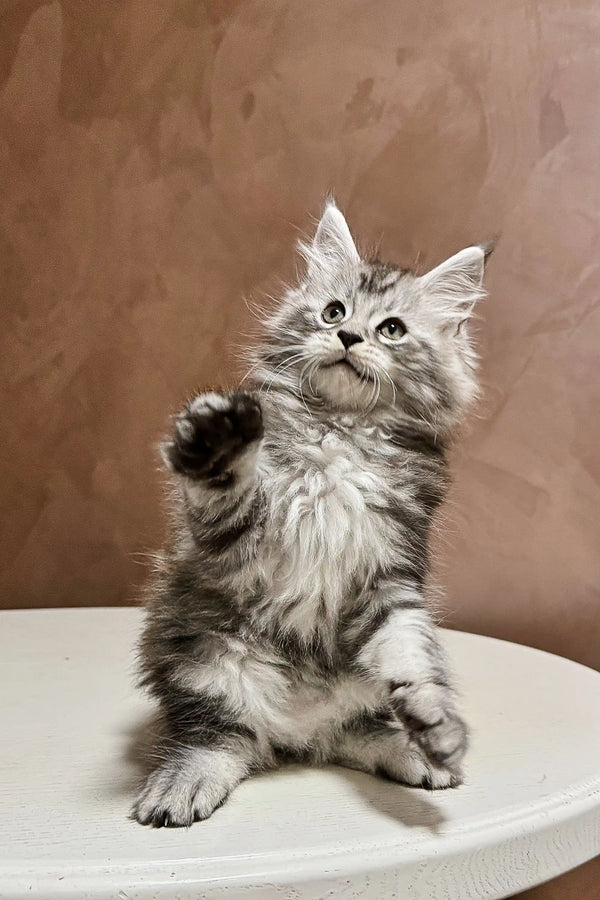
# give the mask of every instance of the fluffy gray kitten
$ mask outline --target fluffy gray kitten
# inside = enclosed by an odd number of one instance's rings
[[[428,605],[428,540],[432,520],[448,486],[446,447],[476,391],[468,318],[482,293],[485,248],[470,246],[422,277],[395,266],[361,259],[342,213],[331,203],[327,205],[311,245],[302,245],[307,273],[268,320],[263,343],[252,352],[251,390],[198,394],[176,418],[173,433],[162,452],[172,476],[177,526],[174,540],[150,586],[147,621],[140,648],[142,681],[160,704],[161,736],[155,749],[158,763],[134,805],[133,815],[142,825],[185,826],[210,816],[242,779],[291,758],[317,764],[332,762],[432,790],[461,784],[461,764],[467,745],[467,728],[457,713],[448,667]]]

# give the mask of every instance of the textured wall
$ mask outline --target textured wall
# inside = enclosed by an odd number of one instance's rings
[[[292,276],[297,228],[309,228],[326,191],[333,189],[358,235],[398,262],[430,264],[468,243],[500,231],[503,237],[489,267],[490,301],[482,311],[487,401],[460,453],[444,566],[452,594],[453,623],[560,651],[590,664],[600,664],[598,407],[600,165],[599,160],[600,9],[595,2],[399,2],[392,0],[205,2],[177,0],[87,3],[25,0],[4,4],[0,46],[1,248],[3,315],[2,341],[2,595],[4,605],[124,604],[143,574],[143,555],[160,541],[159,491],[152,448],[170,412],[193,385],[226,382],[252,319],[241,298],[277,288],[273,273]]]
[[[430,264],[472,241],[503,233],[489,269],[490,300],[481,311],[487,399],[457,458],[457,480],[442,549],[444,577],[451,590],[450,624],[531,643],[600,666],[599,288],[600,165],[599,161],[600,7],[591,0],[499,1],[297,0],[213,0],[103,0],[98,3],[6,1],[0,10],[0,254],[2,297],[1,590],[4,607],[127,603],[144,572],[144,555],[159,543],[162,530],[155,458],[151,449],[173,408],[194,385],[221,384],[233,376],[236,345],[243,343],[252,320],[241,296],[260,297],[294,272],[293,243],[332,188],[358,236],[398,262]]]

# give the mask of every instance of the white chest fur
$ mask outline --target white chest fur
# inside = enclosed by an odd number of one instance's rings
[[[313,629],[316,615],[321,622],[335,615],[352,581],[357,578],[366,579],[389,554],[391,537],[389,524],[376,508],[385,503],[386,481],[383,469],[368,461],[363,453],[342,436],[330,432],[298,449],[296,470],[270,472],[270,514],[262,560],[263,571],[272,601],[287,607],[286,624],[302,632]]]

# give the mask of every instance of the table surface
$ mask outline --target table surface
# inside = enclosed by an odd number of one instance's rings
[[[140,609],[12,610],[0,615],[0,896],[6,900],[72,898],[135,900],[213,897],[312,900],[325,897],[422,898],[445,900],[504,897],[554,876],[600,853],[600,675],[577,664],[536,650],[470,634],[442,632],[461,686],[464,710],[474,732],[467,763],[468,783],[457,790],[433,793],[397,785],[339,767],[316,770],[294,765],[243,783],[211,819],[187,829],[147,829],[127,819],[139,774],[137,748],[153,707],[134,687],[132,648],[142,622]]]

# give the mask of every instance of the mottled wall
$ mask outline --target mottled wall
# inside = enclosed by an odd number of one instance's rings
[[[252,319],[241,297],[260,298],[294,273],[293,241],[310,225],[326,192],[333,189],[358,236],[398,262],[431,264],[476,239],[503,234],[487,273],[491,297],[481,311],[487,399],[457,458],[457,480],[442,554],[455,626],[521,640],[600,666],[599,288],[600,158],[600,7],[594,1],[439,0],[321,0],[213,0],[121,0],[5,1],[0,10],[0,252],[2,304],[1,589],[4,607],[128,603],[144,572],[144,555],[159,543],[162,530],[154,445],[172,409],[194,385],[223,384],[233,376],[236,346],[244,341]]]
[[[333,189],[359,237],[396,261],[434,263],[472,240],[503,234],[489,268],[490,299],[482,311],[487,400],[460,454],[445,565],[456,625],[534,643],[600,665],[599,590],[599,275],[600,169],[599,159],[600,9],[595,2],[494,2],[366,0],[227,2],[103,0],[98,3],[23,1],[5,3],[1,17],[0,70],[2,365],[2,603],[19,606],[126,603],[143,574],[143,557],[160,541],[159,491],[152,448],[170,412],[193,385],[226,382],[251,322],[242,295],[257,299],[278,286],[272,275],[292,276],[297,230],[309,228],[326,192]]]

